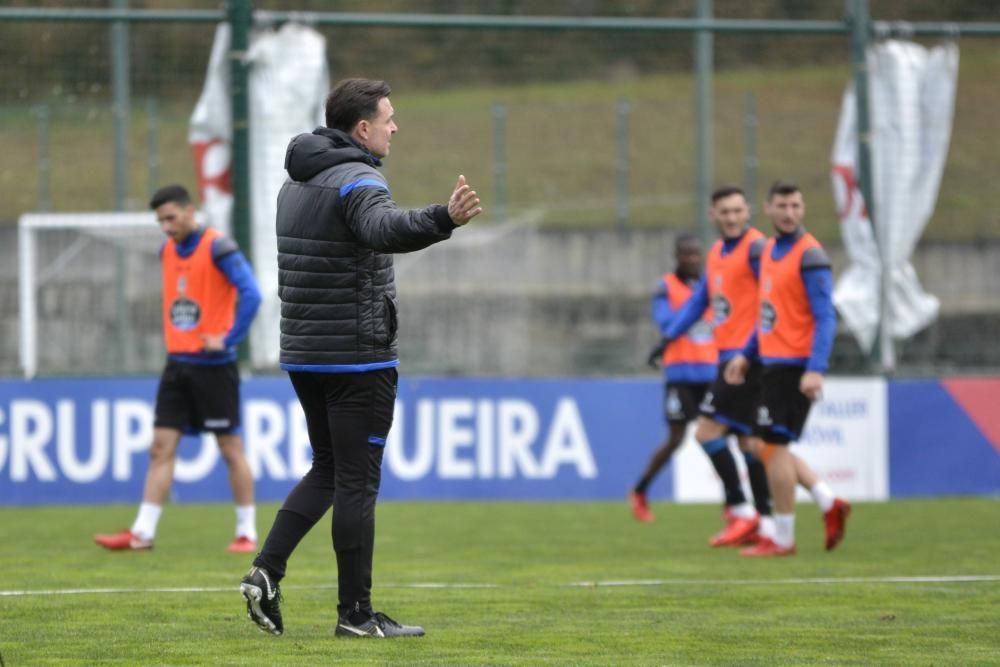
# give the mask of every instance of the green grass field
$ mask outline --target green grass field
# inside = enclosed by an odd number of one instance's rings
[[[0,652],[5,665],[180,664],[315,665],[319,664],[530,665],[827,664],[1000,665],[1000,501],[987,499],[944,499],[856,505],[845,542],[833,553],[823,552],[818,511],[810,504],[799,506],[797,557],[761,561],[742,560],[731,550],[711,550],[704,541],[719,525],[717,507],[657,504],[658,521],[650,526],[633,522],[624,503],[385,503],[380,505],[375,568],[375,606],[404,622],[424,624],[428,633],[423,639],[385,641],[334,639],[336,581],[327,518],[308,536],[294,556],[284,586],[285,636],[264,636],[246,619],[237,583],[251,559],[224,553],[233,517],[229,506],[185,504],[168,507],[161,522],[156,550],[146,553],[107,553],[92,545],[91,534],[129,525],[133,506],[0,508]],[[265,530],[277,507],[260,507],[259,525]]]

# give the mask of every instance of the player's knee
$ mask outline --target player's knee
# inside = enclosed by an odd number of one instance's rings
[[[218,436],[218,443],[220,454],[226,464],[231,465],[243,459],[244,455],[242,442],[238,437]]]
[[[759,460],[761,457],[761,450],[763,443],[759,438],[750,436],[741,436],[738,441],[741,449],[744,453],[745,457],[749,460],[754,458]]]
[[[726,449],[728,446],[727,438],[725,436],[721,436],[701,443],[703,449],[707,455],[712,456]]]
[[[176,446],[164,441],[154,439],[149,451],[151,461],[155,463],[170,462],[175,458]]]
[[[717,439],[725,435],[726,429],[721,425],[707,419],[700,418],[697,423],[695,431],[695,439],[700,443],[704,444]]]

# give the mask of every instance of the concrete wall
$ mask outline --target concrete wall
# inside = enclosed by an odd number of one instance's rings
[[[648,316],[648,298],[659,276],[673,266],[673,235],[660,230],[540,231],[530,221],[458,230],[452,240],[415,254],[396,256],[401,314],[401,354],[406,372],[523,376],[629,374],[649,372],[641,362],[657,337]],[[163,361],[159,340],[158,269],[154,247],[131,256],[125,265],[128,278],[123,290],[115,284],[115,260],[98,246],[81,250],[63,273],[50,276],[39,289],[41,370],[46,373],[156,372]],[[913,261],[926,288],[942,299],[943,320],[902,347],[902,363],[926,371],[940,361],[948,370],[1000,368],[1000,355],[994,342],[1000,331],[1000,243],[1000,239],[970,243],[923,243]],[[17,230],[0,226],[0,374],[17,374]],[[848,335],[841,334],[835,350],[835,367],[845,372],[861,369],[864,360]],[[120,295],[128,301],[127,336],[122,337],[117,306]],[[828,248],[838,271],[846,262],[839,245]],[[40,253],[52,258],[60,252],[50,248]]]

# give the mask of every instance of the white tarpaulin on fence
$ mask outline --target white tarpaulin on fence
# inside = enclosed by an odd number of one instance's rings
[[[958,71],[958,50],[954,43],[929,49],[914,43],[891,40],[874,45],[868,52],[874,209],[879,232],[876,240],[859,188],[857,162],[857,122],[854,90],[850,85],[844,95],[832,157],[833,188],[850,266],[838,281],[833,297],[837,308],[863,348],[870,351],[879,327],[880,307],[881,255],[888,266],[888,325],[894,338],[905,339],[935,321],[939,308],[939,299],[924,291],[910,261],[914,248],[933,212],[949,144]]]
[[[252,249],[243,249],[251,259],[263,298],[251,335],[251,352],[254,365],[273,365],[277,363],[279,348],[279,304],[277,296],[277,256],[274,226],[277,194],[287,176],[284,167],[284,154],[290,137],[324,124],[325,100],[329,87],[325,38],[312,28],[287,22],[277,30],[254,31],[246,57],[250,66],[249,86],[250,102],[250,197]],[[220,24],[216,31],[204,87],[190,120],[189,141],[194,149],[198,182],[204,211],[211,225],[229,234],[232,208],[231,127],[228,58],[230,31],[228,24]]]

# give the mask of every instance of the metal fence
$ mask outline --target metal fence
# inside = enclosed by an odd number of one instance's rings
[[[829,175],[829,157],[841,95],[851,76],[850,22],[840,3],[708,2],[645,3],[646,16],[629,16],[614,2],[566,3],[563,17],[537,16],[528,4],[521,15],[498,15],[505,3],[484,4],[485,15],[398,13],[370,14],[287,12],[286,3],[228,3],[228,13],[213,3],[186,3],[190,8],[114,0],[71,12],[48,7],[0,8],[0,227],[28,211],[143,210],[150,191],[167,182],[195,183],[193,162],[187,140],[188,119],[201,88],[215,24],[238,13],[259,30],[292,19],[310,23],[326,37],[332,79],[355,74],[389,79],[401,129],[385,169],[399,204],[415,206],[444,198],[457,172],[465,173],[482,193],[487,212],[471,240],[399,260],[403,362],[409,372],[523,375],[626,374],[646,372],[639,362],[656,335],[647,315],[647,298],[659,274],[672,267],[671,239],[679,229],[705,228],[706,189],[719,182],[743,183],[757,203],[771,178],[791,178],[803,187],[810,205],[809,225],[843,265]],[[933,8],[902,1],[876,4],[868,38],[900,33],[927,40],[957,39],[963,53],[952,143],[936,211],[915,261],[929,291],[945,296],[942,321],[901,348],[901,372],[1000,369],[989,335],[1000,318],[1000,290],[982,288],[998,281],[1000,222],[990,189],[1000,168],[989,140],[1000,131],[997,47],[999,9],[946,1]],[[50,299],[39,326],[55,352],[39,366],[42,373],[154,372],[163,360],[148,345],[159,326],[147,302],[125,305],[138,315],[104,314],[137,329],[118,341],[115,326],[86,331],[86,290],[98,296],[115,290],[114,282],[148,280],[148,268],[133,275],[116,275],[49,272],[40,291],[78,296]],[[6,324],[0,346],[0,373],[16,373],[16,261],[6,241],[0,273],[0,304]],[[839,335],[834,370],[855,373],[869,368],[849,336]],[[68,348],[89,334],[122,347],[122,354],[67,355]],[[417,1],[384,5],[389,9],[422,7]],[[143,341],[143,349],[127,349],[128,340]],[[327,6],[303,1],[302,11]]]

